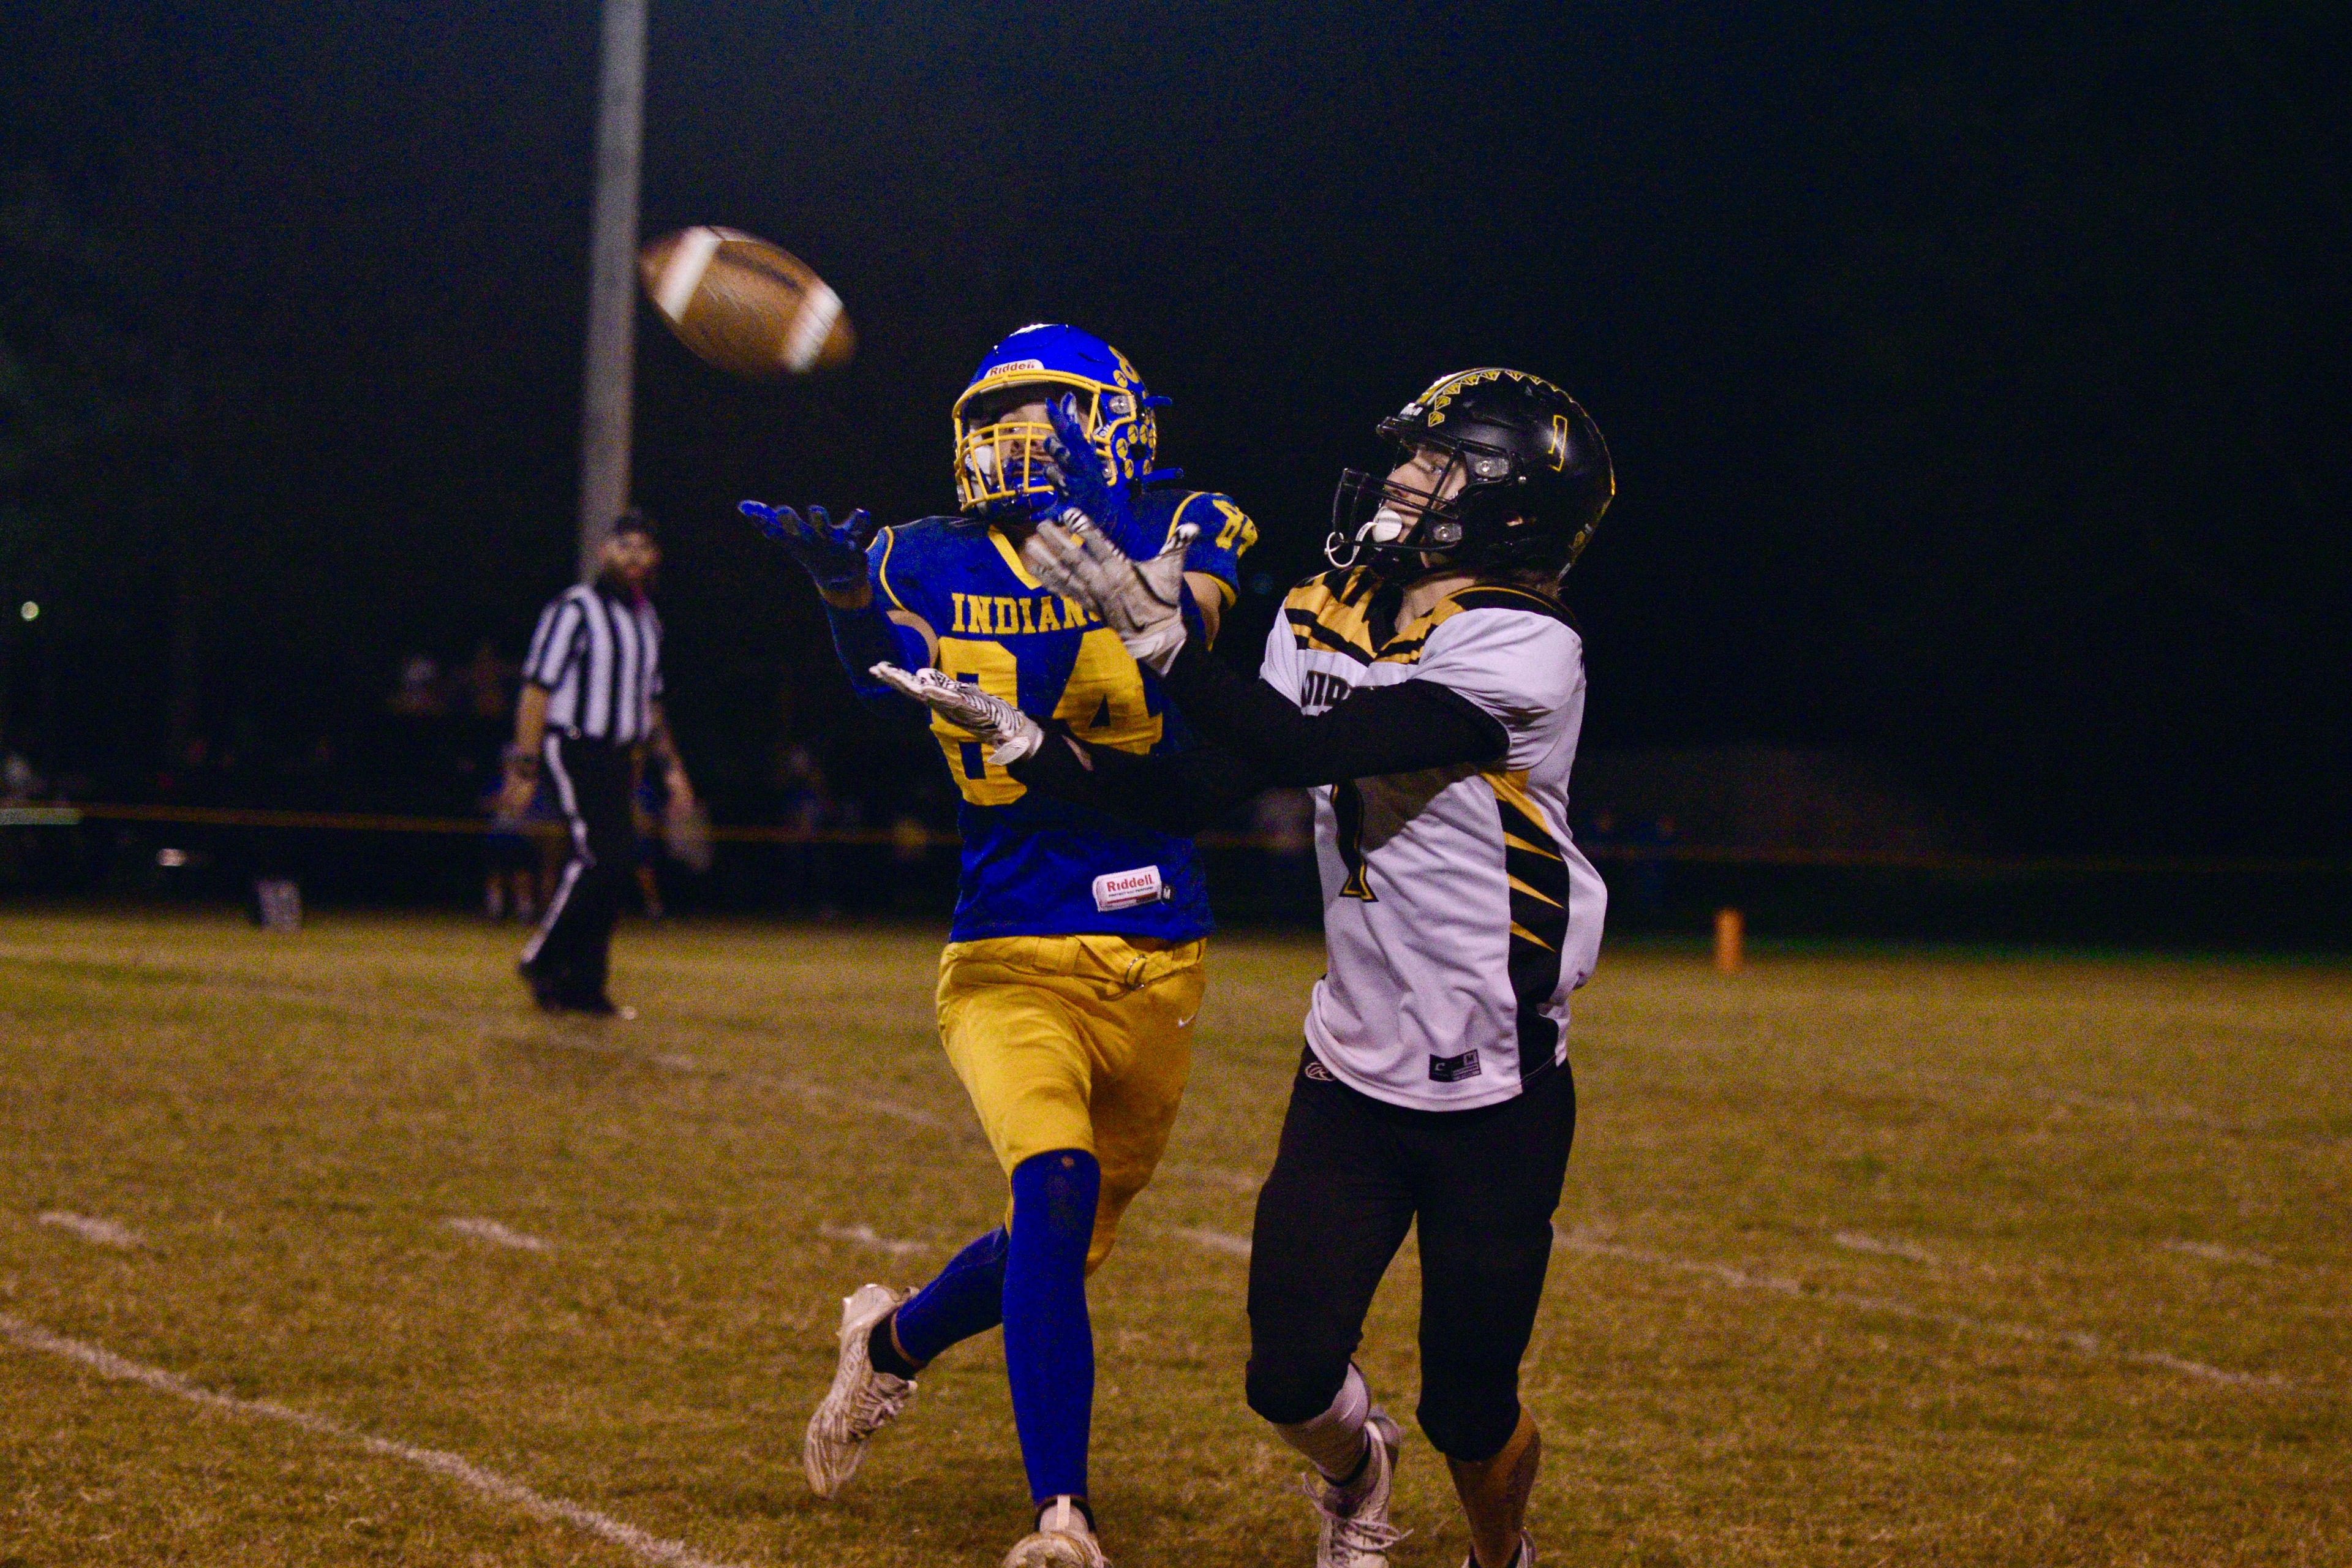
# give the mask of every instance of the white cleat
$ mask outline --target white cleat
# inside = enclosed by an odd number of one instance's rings
[[[1341,1488],[1318,1476],[1307,1477],[1304,1487],[1320,1519],[1316,1568],[1387,1568],[1389,1549],[1410,1533],[1392,1525],[1387,1517],[1402,1434],[1395,1422],[1382,1410],[1375,1406],[1367,1420],[1368,1457],[1363,1472],[1351,1486]]]
[[[917,1383],[875,1370],[868,1356],[867,1338],[875,1324],[914,1292],[867,1283],[844,1300],[836,1371],[830,1388],[808,1422],[803,1447],[804,1468],[811,1489],[821,1498],[833,1498],[855,1473],[865,1455],[867,1439],[901,1413],[917,1393]]]
[[[1536,1550],[1531,1534],[1523,1530],[1517,1553],[1508,1568],[1534,1568],[1537,1562]],[[1464,1568],[1477,1568],[1475,1553],[1465,1558]]]
[[[1015,1543],[1003,1561],[1002,1568],[1110,1568],[1084,1513],[1066,1498],[1056,1498],[1041,1514],[1036,1531]]]

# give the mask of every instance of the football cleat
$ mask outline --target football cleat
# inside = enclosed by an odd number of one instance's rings
[[[1536,1552],[1531,1534],[1523,1530],[1516,1555],[1506,1568],[1534,1568],[1537,1562]],[[1464,1568],[1477,1568],[1475,1553],[1465,1557]]]
[[[1391,1524],[1388,1515],[1395,1468],[1402,1444],[1402,1432],[1391,1417],[1376,1405],[1367,1420],[1368,1453],[1363,1473],[1350,1486],[1339,1487],[1318,1476],[1307,1477],[1303,1486],[1320,1519],[1316,1568],[1387,1568],[1389,1549],[1410,1533]]]
[[[869,1282],[844,1300],[836,1371],[830,1388],[808,1422],[803,1447],[804,1469],[811,1488],[820,1498],[832,1498],[850,1479],[862,1461],[868,1439],[902,1412],[917,1393],[917,1383],[874,1369],[868,1355],[867,1338],[875,1324],[913,1293]]]
[[[1037,1530],[1014,1544],[1004,1558],[1001,1568],[1110,1568],[1085,1514],[1067,1498],[1056,1498],[1040,1513]]]

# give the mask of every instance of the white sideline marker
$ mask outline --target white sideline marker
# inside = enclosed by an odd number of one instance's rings
[[[893,1239],[880,1237],[870,1225],[863,1224],[844,1227],[826,1223],[820,1226],[819,1234],[826,1238],[857,1244],[887,1252],[895,1258],[917,1255],[932,1250],[931,1245],[923,1241]]]
[[[542,1253],[553,1250],[551,1244],[541,1238],[514,1230],[494,1220],[477,1217],[451,1217],[443,1221],[446,1228],[493,1244],[516,1249]]]
[[[370,1453],[397,1459],[449,1479],[486,1497],[509,1505],[544,1521],[565,1523],[628,1551],[642,1560],[667,1568],[737,1568],[701,1555],[681,1542],[662,1538],[564,1499],[553,1498],[477,1466],[459,1456],[369,1435],[332,1420],[269,1400],[250,1400],[210,1390],[163,1369],[134,1363],[95,1345],[59,1335],[6,1315],[0,1315],[0,1334],[21,1348],[78,1362],[111,1379],[139,1384],[197,1405],[240,1415],[267,1417],[320,1436],[353,1443]]]
[[[146,1245],[143,1237],[119,1223],[100,1217],[88,1216],[62,1211],[46,1211],[37,1215],[37,1223],[67,1230],[90,1244],[125,1250],[140,1249]]]

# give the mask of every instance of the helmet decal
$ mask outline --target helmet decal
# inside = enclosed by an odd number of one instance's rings
[[[1423,405],[1428,410],[1426,422],[1433,426],[1443,422],[1444,409],[1457,394],[1487,382],[1507,378],[1566,397],[1568,394],[1549,382],[1530,374],[1505,368],[1479,368],[1440,378],[1404,410],[1403,417],[1418,417]]]

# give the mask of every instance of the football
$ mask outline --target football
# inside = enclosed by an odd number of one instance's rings
[[[643,286],[653,306],[691,353],[713,366],[747,377],[766,378],[841,368],[854,353],[855,336],[839,296],[803,262],[781,247],[744,232],[697,226],[646,242],[638,256]]]

